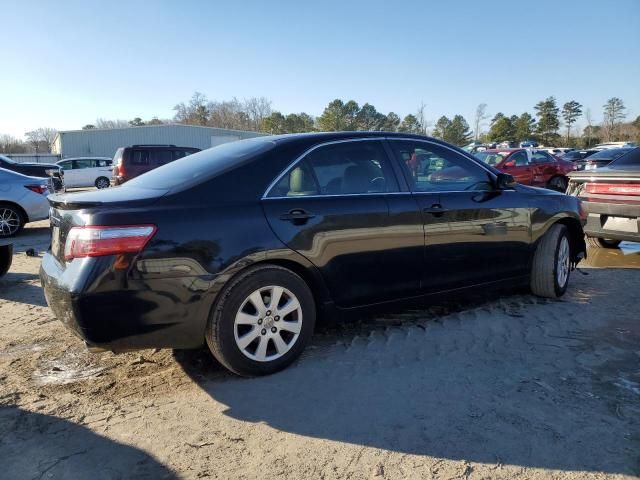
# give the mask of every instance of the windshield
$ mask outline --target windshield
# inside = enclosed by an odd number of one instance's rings
[[[505,156],[504,154],[493,152],[488,152],[484,151],[482,152],[475,152],[475,157],[487,164],[492,166],[496,166],[504,160]]]
[[[258,138],[230,142],[187,156],[152,170],[125,183],[121,188],[132,187],[155,189],[171,189],[189,186],[208,179],[225,171],[230,170],[257,155],[266,152],[275,146],[275,142]]]
[[[611,149],[603,150],[599,151],[588,157],[589,160],[614,160],[620,157],[633,149],[627,148],[617,148],[615,149]]]

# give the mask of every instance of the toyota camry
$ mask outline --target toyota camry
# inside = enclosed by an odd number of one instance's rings
[[[177,160],[110,190],[50,196],[51,248],[42,260],[41,277],[48,303],[57,317],[94,350],[123,351],[151,347],[196,348],[206,344],[215,358],[233,372],[247,376],[269,374],[286,367],[301,354],[313,332],[316,318],[327,318],[345,311],[406,299],[432,297],[469,288],[527,285],[535,295],[556,298],[566,292],[571,271],[585,254],[583,225],[587,216],[578,198],[515,183],[512,176],[498,171],[460,149],[429,137],[379,132],[339,132],[260,137],[226,144]]]

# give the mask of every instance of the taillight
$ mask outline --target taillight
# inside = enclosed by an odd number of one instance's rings
[[[587,183],[585,186],[586,193],[599,194],[624,195],[640,195],[640,184],[625,184],[621,183],[617,184],[611,183]]]
[[[125,173],[125,168],[124,163],[121,158],[121,160],[118,161],[117,166],[117,176],[120,177],[125,177],[126,171]]]
[[[36,193],[41,194],[48,193],[49,191],[48,185],[25,185],[25,189],[26,188]]]
[[[70,260],[75,258],[92,257],[130,253],[139,253],[156,232],[156,227],[152,225],[136,225],[134,226],[97,226],[75,227],[71,228],[66,238],[64,254],[65,260]]]
[[[588,212],[585,205],[583,204],[585,203],[580,200],[578,200],[578,205],[579,215],[581,219],[581,220],[586,221],[588,218]]]

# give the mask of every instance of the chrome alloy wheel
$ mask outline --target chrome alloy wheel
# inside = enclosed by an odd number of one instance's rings
[[[18,212],[12,209],[8,208],[0,208],[0,237],[10,236],[16,233],[20,227],[20,218]]]
[[[301,305],[297,297],[288,289],[278,286],[267,286],[256,290],[247,297],[241,305],[235,317],[234,326],[234,336],[237,346],[244,355],[253,360],[261,362],[273,361],[285,355],[293,346],[298,338],[301,331],[303,318]]]
[[[559,247],[557,257],[556,271],[556,275],[559,287],[562,288],[564,287],[568,279],[570,267],[570,260],[569,255],[570,251],[569,244],[568,240],[566,236],[562,236]]]

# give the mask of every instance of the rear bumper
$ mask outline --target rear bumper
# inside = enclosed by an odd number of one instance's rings
[[[153,279],[131,278],[141,275],[125,271],[120,272],[113,269],[113,257],[88,258],[75,260],[64,267],[50,252],[43,256],[40,272],[40,276],[47,302],[55,315],[68,329],[85,342],[90,349],[125,351],[146,348],[197,348],[204,343],[204,331],[210,308],[213,302],[211,282],[192,277],[158,278]]]
[[[584,204],[588,213],[588,217],[584,230],[586,235],[591,237],[606,238],[617,240],[640,242],[640,203],[636,204],[624,203],[601,203],[589,201],[585,201]],[[623,219],[623,222],[615,223],[618,218]]]

